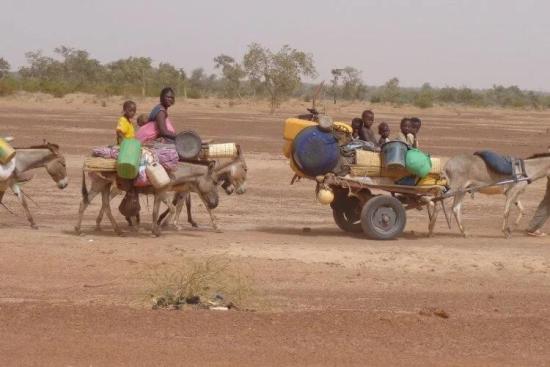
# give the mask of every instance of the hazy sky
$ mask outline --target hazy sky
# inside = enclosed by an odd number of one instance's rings
[[[550,1],[544,0],[346,0],[268,0],[189,1],[185,0],[144,1],[138,0],[0,0],[0,56],[5,58],[16,68],[25,64],[24,52],[41,49],[49,54],[57,46],[64,45],[88,50],[94,58],[106,62],[129,56],[150,56],[156,61],[167,61],[186,70],[201,66],[211,71],[213,58],[222,52],[240,59],[251,42],[257,42],[276,50],[285,44],[312,53],[320,76],[317,80],[328,79],[332,68],[350,65],[360,69],[367,84],[381,84],[396,75],[406,87],[429,82],[436,86],[490,87],[494,84],[515,85],[525,88],[550,91]]]

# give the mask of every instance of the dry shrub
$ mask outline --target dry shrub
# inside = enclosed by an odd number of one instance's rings
[[[244,309],[253,292],[250,280],[233,267],[228,260],[217,257],[211,257],[203,261],[189,260],[178,266],[165,266],[155,269],[147,274],[147,280],[150,284],[150,288],[147,293],[153,303],[153,308],[180,308],[186,305],[196,305],[205,307],[214,306],[226,306]]]

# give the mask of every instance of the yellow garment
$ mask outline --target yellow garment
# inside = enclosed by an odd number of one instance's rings
[[[134,127],[131,121],[128,120],[125,116],[121,116],[118,121],[117,127],[116,130],[121,133],[123,134],[124,138],[135,138],[135,132]],[[118,136],[117,139],[118,141]]]

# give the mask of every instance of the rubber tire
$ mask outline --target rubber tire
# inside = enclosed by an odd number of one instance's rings
[[[401,202],[397,199],[391,196],[381,195],[372,198],[367,201],[363,207],[361,213],[361,226],[363,231],[370,239],[379,240],[390,240],[400,235],[404,230],[406,223],[406,212]],[[396,213],[395,222],[391,228],[387,230],[384,230],[376,226],[372,219],[377,210],[382,207],[389,207]]]
[[[361,221],[360,222],[361,217],[358,217],[359,221],[355,223],[350,223],[347,219],[345,211],[338,208],[333,208],[333,217],[336,224],[340,229],[346,232],[353,233],[359,233],[363,232]]]

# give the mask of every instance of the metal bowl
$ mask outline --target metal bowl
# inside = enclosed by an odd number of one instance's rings
[[[201,150],[202,140],[198,134],[193,131],[185,131],[176,135],[175,141],[175,145],[178,155],[181,160],[192,160],[197,158]]]

